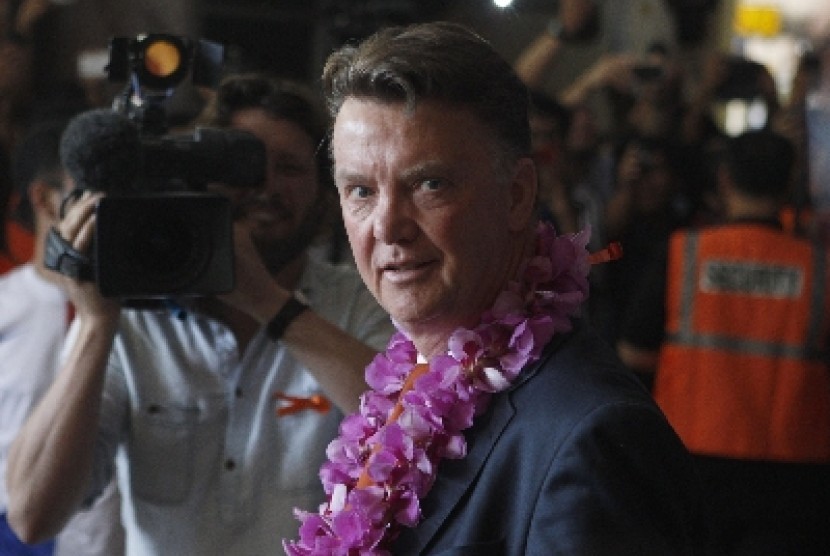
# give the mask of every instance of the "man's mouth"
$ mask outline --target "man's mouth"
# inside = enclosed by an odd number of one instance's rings
[[[431,260],[418,261],[414,260],[410,261],[402,261],[386,263],[380,267],[384,278],[389,281],[395,283],[404,283],[422,278],[428,274],[434,266],[435,261]]]

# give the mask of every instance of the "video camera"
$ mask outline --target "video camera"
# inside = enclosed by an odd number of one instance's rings
[[[125,90],[114,100],[112,110],[93,110],[77,115],[68,125],[61,142],[61,161],[76,183],[75,197],[85,190],[106,191],[96,209],[96,228],[91,256],[78,253],[54,231],[47,241],[46,266],[79,279],[94,280],[102,294],[142,305],[142,301],[173,297],[211,295],[230,291],[234,284],[232,216],[229,199],[205,191],[205,185],[215,181],[231,187],[254,187],[263,183],[265,168],[265,147],[254,135],[240,130],[197,128],[190,133],[168,135],[167,101],[188,75],[194,84],[214,87],[219,79],[225,51],[221,45],[205,40],[195,41],[163,33],[111,39],[107,69],[109,81],[126,81]]]

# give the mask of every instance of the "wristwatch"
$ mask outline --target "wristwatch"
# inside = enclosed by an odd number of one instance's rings
[[[277,341],[281,339],[289,325],[301,314],[310,308],[306,300],[297,292],[289,298],[289,299],[266,325],[266,336],[273,341]]]

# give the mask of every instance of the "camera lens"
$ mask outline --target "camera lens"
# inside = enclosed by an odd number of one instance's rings
[[[123,245],[129,255],[122,260],[132,268],[124,269],[149,279],[160,289],[183,289],[203,273],[208,262],[210,250],[207,240],[210,236],[201,233],[199,224],[172,212],[151,214],[147,213],[136,214],[133,222],[124,225],[127,232]]]
[[[186,293],[203,277],[211,263],[213,248],[213,237],[204,218],[182,199],[163,196],[155,197],[110,198],[103,211],[99,205],[99,219],[96,239],[98,243],[99,283],[105,295],[113,290],[119,294],[142,295],[151,292]]]
[[[181,272],[182,263],[192,258],[196,244],[188,229],[184,227],[182,223],[165,217],[161,217],[141,227],[141,233],[134,237],[132,243],[135,248],[135,263],[142,269],[151,270],[158,274],[165,276]]]
[[[149,195],[104,197],[97,206],[95,246],[96,277],[101,293],[111,297],[148,299],[182,295],[209,295],[229,291],[233,284],[233,259],[230,202],[219,195],[165,192]]]

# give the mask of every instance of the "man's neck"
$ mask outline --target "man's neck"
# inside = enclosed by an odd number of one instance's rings
[[[779,203],[772,201],[759,201],[754,200],[746,202],[732,203],[727,207],[726,215],[730,221],[739,220],[770,220],[779,218],[780,207]]]

